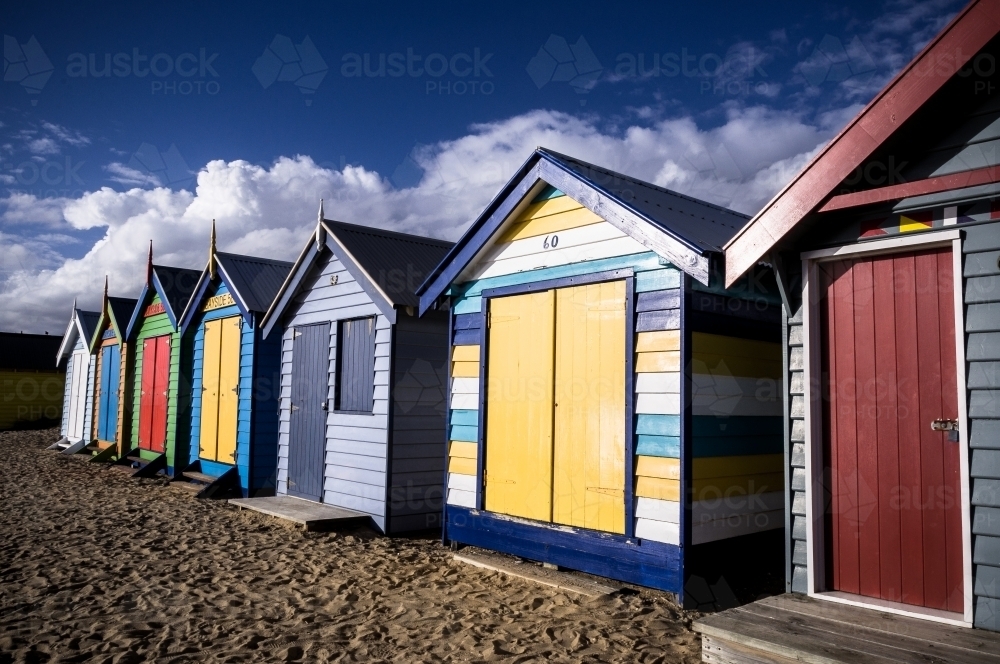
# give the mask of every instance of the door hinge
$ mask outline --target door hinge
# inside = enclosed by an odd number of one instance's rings
[[[486,320],[486,325],[487,329],[491,329],[491,319],[492,321],[491,311],[487,311]]]
[[[291,405],[290,406],[290,411],[293,412],[299,410],[299,407],[293,404]]]
[[[301,336],[302,336],[303,333],[297,329],[292,328],[294,329],[293,330],[292,336],[293,340]]]

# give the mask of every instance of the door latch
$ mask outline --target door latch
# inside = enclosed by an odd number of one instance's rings
[[[950,442],[959,442],[959,424],[957,420],[947,419],[934,419],[931,424],[931,429],[934,431],[942,431],[947,432],[947,440]]]
[[[328,400],[323,400],[321,403],[321,407],[323,411],[328,411]]]

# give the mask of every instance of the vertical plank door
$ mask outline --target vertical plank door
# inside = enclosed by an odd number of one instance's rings
[[[554,348],[554,291],[495,298],[489,302],[488,386],[487,390],[485,478],[485,505],[487,510],[537,520],[552,521],[552,459]]]
[[[625,533],[625,444],[626,290],[624,280],[556,289],[555,344],[555,380],[553,478],[553,522],[613,533]]]
[[[237,316],[221,319],[221,333],[219,359],[219,382],[218,439],[216,460],[221,463],[233,464],[237,461],[236,457],[239,402],[239,380],[241,357],[241,318]]]
[[[120,350],[118,344],[103,346],[101,354],[101,384],[98,438],[104,441],[114,441],[117,432],[118,402],[119,398],[118,391],[120,364]]]
[[[153,407],[153,402],[155,391],[155,379],[156,345],[155,338],[151,337],[143,340],[143,348],[140,384],[140,403],[138,445],[140,449],[151,450]]]
[[[166,439],[170,359],[170,335],[162,335],[154,338],[153,343],[155,351],[155,361],[153,365],[153,387],[151,417],[149,435],[150,451],[164,454]]]
[[[289,495],[316,501],[322,500],[325,459],[325,436],[329,382],[330,322],[298,327],[293,330],[289,431],[287,482],[287,491]]]
[[[68,437],[72,439],[82,439],[86,397],[86,391],[88,368],[88,355],[84,353],[74,353],[72,357],[72,376],[70,400],[69,419],[67,430]]]
[[[934,419],[957,420],[958,406],[952,251],[946,248],[821,264],[821,314],[824,442],[831,502],[826,518],[828,534],[828,583],[833,590],[954,612],[964,609],[959,454],[959,444],[944,431],[931,430]]]
[[[222,331],[222,319],[206,321],[204,330],[202,373],[202,392],[200,420],[200,447],[199,456],[204,459],[214,461],[218,458],[218,437],[220,382],[220,358]]]

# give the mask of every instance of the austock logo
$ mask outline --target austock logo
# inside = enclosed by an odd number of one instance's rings
[[[17,83],[21,85],[29,95],[37,95],[42,91],[53,72],[54,67],[33,34],[26,43],[20,44],[15,36],[4,35],[4,81]],[[31,98],[32,105],[37,105],[37,98]]]
[[[294,84],[303,95],[307,95],[304,103],[309,107],[313,100],[307,96],[316,92],[328,72],[327,64],[308,35],[297,45],[288,37],[278,33],[253,64],[252,72],[265,90],[276,82],[286,82]]]
[[[219,74],[213,65],[219,53],[210,53],[203,46],[197,53],[185,52],[175,55],[163,52],[147,55],[138,48],[133,48],[130,52],[106,53],[102,54],[75,52],[67,57],[66,75],[70,78],[145,78],[151,76],[151,95],[216,95],[220,92]]]

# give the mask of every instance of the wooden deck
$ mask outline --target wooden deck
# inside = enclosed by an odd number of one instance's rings
[[[718,664],[790,664],[794,662],[816,664],[863,664],[912,663],[1000,664],[1000,633],[954,626],[815,599],[801,595],[785,594],[705,617],[695,622],[693,628],[703,635],[702,661]]]
[[[371,522],[371,517],[364,513],[288,496],[275,496],[269,497],[230,499],[228,503],[243,509],[248,509],[300,524],[310,531],[325,530],[336,527],[365,524]]]

